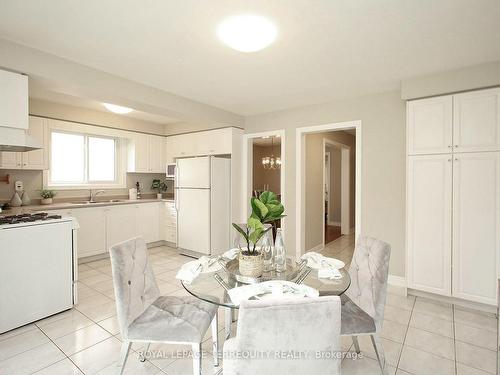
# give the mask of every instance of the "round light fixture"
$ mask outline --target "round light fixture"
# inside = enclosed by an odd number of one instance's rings
[[[103,103],[103,106],[110,111],[119,114],[125,114],[129,113],[133,111],[134,110],[130,108],[117,105],[108,103]]]
[[[218,27],[217,32],[219,39],[233,49],[243,52],[256,52],[268,46],[274,42],[277,36],[277,28],[271,21],[263,17],[255,15],[235,15],[224,20]]]

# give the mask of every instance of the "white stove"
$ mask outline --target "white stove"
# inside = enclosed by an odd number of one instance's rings
[[[0,334],[10,330],[71,308],[76,302],[77,261],[76,246],[76,230],[78,226],[73,218],[50,214],[42,213],[0,216]]]

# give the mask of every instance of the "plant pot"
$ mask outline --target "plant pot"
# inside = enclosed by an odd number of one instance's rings
[[[163,197],[162,193],[157,193],[156,195],[157,199],[162,199]]]
[[[255,252],[255,255],[247,255],[243,254],[243,248],[239,255],[239,271],[241,275],[246,276],[255,277],[259,277],[262,275],[264,267],[263,256],[262,252]]]
[[[44,205],[48,205],[53,203],[53,198],[42,198],[41,200],[41,204]]]

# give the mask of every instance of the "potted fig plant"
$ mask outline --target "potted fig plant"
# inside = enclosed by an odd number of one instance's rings
[[[279,201],[275,193],[268,191],[264,191],[258,198],[252,197],[250,201],[252,212],[248,220],[245,228],[235,223],[232,224],[244,239],[246,243],[246,247],[240,247],[239,262],[239,271],[244,276],[258,277],[262,275],[263,271],[263,254],[258,244],[261,239],[268,231],[272,229],[272,226],[266,229],[264,225],[267,224],[275,225],[276,221],[284,217],[284,207]]]
[[[163,182],[159,179],[153,179],[151,187],[152,190],[157,190],[157,199],[162,199],[162,192],[167,190],[167,186],[165,182]]]
[[[53,198],[56,194],[55,190],[43,189],[40,191],[41,200],[41,204],[45,205],[52,204],[53,202]]]

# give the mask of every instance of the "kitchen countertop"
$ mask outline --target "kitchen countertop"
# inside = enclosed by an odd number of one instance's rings
[[[32,205],[17,207],[13,207],[0,213],[0,216],[16,215],[36,212],[56,210],[73,209],[95,207],[112,206],[119,205],[136,204],[158,202],[173,202],[174,198],[164,198],[162,199],[140,199],[136,200],[122,199],[112,202],[108,200],[99,200],[95,203],[86,203],[64,202],[47,205]]]

